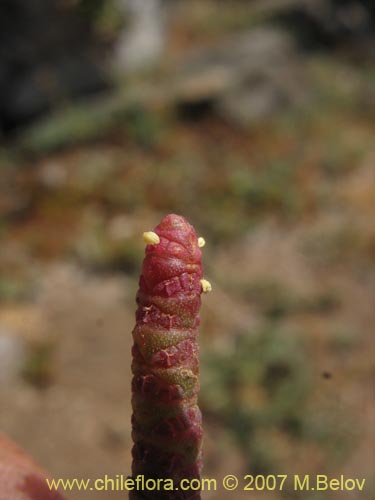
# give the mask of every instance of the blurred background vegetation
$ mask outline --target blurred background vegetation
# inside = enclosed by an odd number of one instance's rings
[[[366,491],[350,498],[372,498],[374,461],[372,449],[374,402],[371,392],[373,374],[374,282],[374,169],[374,33],[370,0],[34,0],[3,0],[0,11],[0,426],[59,477],[92,477],[130,472],[130,351],[138,276],[143,256],[142,232],[155,226],[163,215],[173,212],[185,215],[207,241],[204,253],[205,273],[213,284],[213,293],[203,299],[201,337],[201,403],[205,426],[205,476],[220,478],[229,473],[343,474],[367,479]],[[335,498],[330,492],[280,492],[260,493],[263,499],[298,498],[321,500]],[[203,496],[214,499],[234,498],[231,492],[220,491]],[[83,493],[74,493],[71,499],[86,498]]]

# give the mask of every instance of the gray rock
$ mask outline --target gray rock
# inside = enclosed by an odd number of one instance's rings
[[[20,373],[24,365],[26,357],[26,348],[25,341],[17,335],[4,329],[0,329],[0,384],[9,382],[17,377]]]
[[[130,23],[118,40],[115,52],[115,66],[117,71],[124,72],[131,72],[148,66],[154,63],[160,58],[166,42],[165,18],[162,6],[162,0],[122,0],[123,7],[127,11],[130,18]]]
[[[285,32],[269,28],[258,28],[232,38],[212,49],[205,49],[195,55],[176,71],[178,75],[174,87],[176,101],[185,105],[193,105],[209,101],[216,109],[227,118],[240,124],[247,124],[269,116],[287,106],[291,106],[304,100],[305,95],[301,68],[299,64],[299,56],[290,37]]]

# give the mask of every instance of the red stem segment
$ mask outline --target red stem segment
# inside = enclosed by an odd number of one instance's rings
[[[132,472],[133,478],[141,474],[146,479],[172,479],[176,487],[182,479],[199,479],[202,467],[202,418],[197,403],[199,384],[199,366],[197,341],[202,288],[201,280],[203,276],[198,238],[193,227],[181,216],[167,215],[155,229],[157,243],[147,245],[137,297],[136,325],[133,331],[132,396],[133,459]],[[130,499],[175,500],[184,499],[201,500],[200,491],[168,490],[153,491],[131,492]]]

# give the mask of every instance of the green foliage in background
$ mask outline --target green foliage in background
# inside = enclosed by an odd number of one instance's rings
[[[240,334],[235,337],[232,355],[220,353],[203,353],[203,370],[205,375],[203,379],[202,396],[203,407],[217,415],[233,435],[245,458],[248,465],[254,473],[269,473],[276,464],[272,449],[261,436],[263,432],[274,428],[294,438],[302,437],[303,431],[304,406],[311,388],[311,368],[300,336],[285,332],[275,325],[271,324],[252,334]]]
[[[76,7],[79,14],[83,17],[91,22],[94,30],[97,35],[105,40],[113,40],[121,27],[123,27],[126,23],[126,17],[119,7],[121,3],[114,0],[79,0]]]
[[[283,327],[277,322],[266,322],[253,333],[239,333],[233,340],[233,347],[225,352],[212,350],[202,352],[202,387],[201,404],[206,417],[219,423],[227,430],[242,453],[248,472],[263,474],[279,472],[283,474],[283,461],[285,457],[280,451],[295,447],[300,443],[312,442],[332,461],[341,461],[357,438],[351,430],[352,423],[349,415],[337,414],[334,401],[314,403],[315,407],[311,409],[311,403],[316,385],[314,378],[314,369],[304,333]]]
[[[157,141],[158,123],[157,118],[153,115],[141,104],[136,102],[130,97],[125,97],[121,94],[117,94],[106,99],[92,101],[72,106],[68,106],[50,117],[35,124],[25,134],[20,136],[17,146],[17,152],[25,152],[37,155],[50,153],[71,146],[96,139],[100,139],[105,137],[116,128],[122,129],[130,138],[142,147],[148,148]]]

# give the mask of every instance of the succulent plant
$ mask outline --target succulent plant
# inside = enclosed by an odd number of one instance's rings
[[[169,479],[176,487],[182,479],[199,479],[202,468],[202,417],[197,401],[199,387],[198,330],[201,293],[211,291],[211,285],[203,276],[200,247],[204,245],[204,238],[198,238],[194,229],[182,216],[167,215],[153,231],[143,233],[147,245],[137,296],[136,326],[133,331],[132,396],[133,461],[132,470],[133,478],[141,475],[149,479]],[[200,499],[200,491],[179,491],[133,491],[129,498],[175,499]]]

